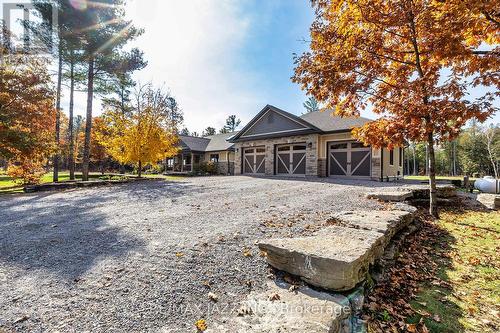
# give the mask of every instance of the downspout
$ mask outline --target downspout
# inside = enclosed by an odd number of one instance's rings
[[[381,148],[381,168],[380,168],[381,170],[380,181],[383,182],[383,178],[384,164],[384,148]]]

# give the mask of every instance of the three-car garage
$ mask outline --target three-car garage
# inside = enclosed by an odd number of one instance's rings
[[[273,167],[272,174],[281,176],[306,176],[306,161],[307,147],[306,143],[294,143],[292,144],[284,144],[274,145],[271,154],[266,155],[266,146],[251,147],[243,148],[242,163],[242,173],[252,175],[266,175],[266,159],[272,158],[270,165]],[[362,143],[355,141],[337,141],[333,142],[327,142],[327,176],[337,178],[351,177],[356,178],[370,177],[371,173],[371,147],[364,146]],[[271,174],[269,170],[267,174]]]
[[[305,176],[306,172],[306,143],[300,144],[292,144],[276,145],[274,148],[274,175],[291,176]],[[253,175],[265,175],[266,157],[266,150],[264,146],[260,147],[253,147],[243,148],[243,173]]]

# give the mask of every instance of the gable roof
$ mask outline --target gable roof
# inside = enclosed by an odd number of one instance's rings
[[[187,149],[193,151],[197,151],[204,152],[210,141],[210,139],[206,138],[197,137],[184,135],[179,135],[180,142],[182,150],[183,149]]]
[[[245,127],[230,139],[231,142],[260,139],[264,138],[288,136],[294,135],[316,133],[321,132],[321,130],[314,125],[292,114],[271,105],[266,105]],[[272,113],[277,115],[277,121],[274,121],[274,117],[271,117]]]
[[[205,138],[210,140],[205,150],[206,151],[222,151],[232,149],[235,145],[227,140],[232,137],[238,133],[238,131],[234,132],[226,133],[213,135],[204,137]]]
[[[351,130],[354,127],[358,127],[362,126],[367,123],[373,121],[367,118],[361,117],[340,117],[332,114],[332,110],[327,109],[323,111],[316,111],[304,114],[300,118],[314,125],[324,132],[339,132]]]

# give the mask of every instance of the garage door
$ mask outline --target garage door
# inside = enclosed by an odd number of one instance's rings
[[[257,147],[255,148],[244,148],[243,161],[243,173],[248,174],[265,174],[265,147]]]
[[[329,176],[336,176],[361,177],[370,177],[371,169],[371,147],[365,147],[361,142],[337,142],[328,144],[329,168]]]
[[[283,145],[277,146],[276,161],[276,171],[278,175],[304,176],[306,169],[306,144],[294,144],[292,145]]]

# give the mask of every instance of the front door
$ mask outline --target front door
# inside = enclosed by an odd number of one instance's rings
[[[253,148],[243,148],[243,174],[265,174],[265,147],[259,147]]]
[[[306,170],[306,144],[293,144],[291,145],[281,145],[277,146],[276,159],[276,171],[278,175],[305,176]]]
[[[329,176],[366,177],[370,177],[371,169],[371,148],[365,146],[359,142],[335,142],[328,144],[329,168]]]

